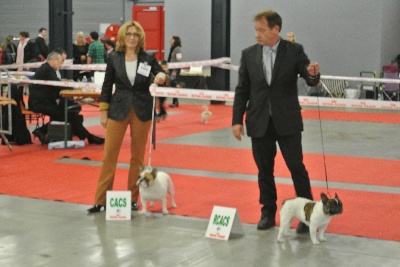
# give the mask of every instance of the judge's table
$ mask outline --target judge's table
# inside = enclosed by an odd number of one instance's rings
[[[60,96],[64,98],[65,98],[66,101],[64,101],[65,105],[64,106],[65,120],[63,121],[68,122],[68,109],[72,107],[70,106],[69,108],[67,99],[73,99],[80,105],[86,104],[93,105],[93,102],[98,100],[100,98],[101,92],[89,89],[89,90],[78,89],[72,90],[73,89],[69,89],[67,90],[61,90],[60,92]],[[68,124],[64,122],[64,141],[63,148],[67,148],[72,147],[68,145]]]

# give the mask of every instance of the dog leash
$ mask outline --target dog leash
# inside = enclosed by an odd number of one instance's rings
[[[328,182],[328,177],[326,163],[325,153],[324,142],[322,126],[321,112],[319,102],[319,95],[317,90],[317,100],[318,114],[320,130],[321,141],[322,151],[323,161],[324,165],[324,169],[326,185],[327,193],[329,196],[330,198]],[[314,70],[316,74],[316,72],[315,67],[314,65]]]
[[[154,94],[153,99],[152,117],[151,125],[149,143],[149,149],[148,164],[147,166],[150,170],[151,168],[152,150],[152,149],[154,125],[155,108],[156,102],[156,97]],[[153,83],[151,86],[156,86],[158,85]]]
[[[317,96],[318,110],[319,120],[320,132],[321,140],[322,152],[324,167],[325,178],[327,191],[328,195],[330,196],[329,192],[328,179],[327,169],[326,164],[325,151],[324,144],[324,140],[322,132],[322,124],[320,111],[319,104],[319,100],[318,93],[317,91]]]

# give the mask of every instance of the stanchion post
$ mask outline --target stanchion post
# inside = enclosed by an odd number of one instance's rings
[[[231,2],[230,0],[212,0],[212,19],[211,42],[211,58],[213,59],[223,57],[230,57],[230,24]],[[208,80],[208,87],[213,89],[226,91],[230,91],[230,71],[221,68],[211,67],[211,76]],[[222,101],[211,100],[210,104],[224,104],[226,101]]]

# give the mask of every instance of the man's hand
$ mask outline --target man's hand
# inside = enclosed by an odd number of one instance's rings
[[[237,140],[241,141],[241,136],[245,135],[244,134],[244,130],[243,125],[239,124],[236,124],[232,126],[232,132],[234,136]]]
[[[313,77],[317,76],[319,74],[320,70],[319,64],[315,62],[311,62],[307,68],[308,74]]]

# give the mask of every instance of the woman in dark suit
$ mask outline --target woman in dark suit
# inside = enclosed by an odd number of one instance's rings
[[[73,64],[86,64],[87,62],[86,56],[88,51],[89,44],[85,42],[87,41],[85,39],[84,33],[80,31],[76,35],[76,39],[73,44]],[[74,70],[73,73],[73,80],[76,81],[81,81],[84,76],[86,76],[89,83],[91,80],[90,72],[82,72],[79,70]]]
[[[95,197],[95,205],[87,211],[93,213],[99,212],[106,204],[106,190],[112,190],[118,157],[123,138],[128,126],[130,127],[131,147],[131,157],[128,181],[128,187],[132,195],[132,210],[138,210],[137,202],[139,190],[136,184],[139,174],[139,165],[143,163],[145,149],[153,113],[153,101],[149,91],[151,73],[155,76],[154,83],[163,85],[166,76],[154,55],[145,53],[145,33],[139,22],[133,21],[122,25],[118,33],[116,51],[110,53],[107,64],[106,72],[100,99],[101,123],[106,129],[106,136],[103,163]],[[115,91],[113,95],[113,85],[115,85]]]

